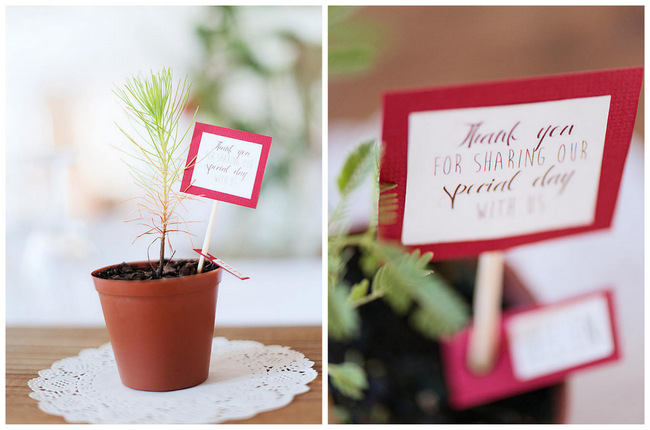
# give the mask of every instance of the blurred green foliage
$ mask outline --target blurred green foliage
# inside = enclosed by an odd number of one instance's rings
[[[469,318],[469,307],[461,296],[441,277],[428,268],[432,253],[421,254],[418,250],[410,252],[395,244],[377,240],[377,225],[384,220],[391,222],[395,218],[386,216],[386,212],[395,212],[394,193],[386,192],[392,189],[390,185],[380,188],[378,181],[380,149],[374,142],[364,142],[349,154],[337,179],[341,200],[330,216],[328,247],[328,337],[345,343],[359,335],[361,323],[357,308],[376,299],[385,300],[397,314],[407,316],[411,324],[425,336],[434,339],[454,333],[465,325]],[[353,191],[359,187],[369,175],[373,176],[374,201],[377,206],[392,208],[380,211],[375,207],[367,230],[359,234],[349,234],[346,229],[345,220],[346,207]],[[362,367],[356,364],[353,371],[347,361],[340,364],[330,364],[329,370],[332,384],[345,395],[358,399],[367,384],[364,373],[362,377],[356,374],[364,372]],[[365,278],[351,286],[345,277],[354,249],[360,254],[359,265]]]
[[[263,185],[272,182],[288,184],[303,157],[321,153],[321,110],[322,46],[321,42],[312,41],[288,27],[266,25],[256,33],[251,31],[250,17],[252,13],[267,14],[270,21],[280,13],[290,14],[298,10],[294,8],[261,7],[216,6],[207,8],[207,14],[196,29],[202,48],[201,62],[193,74],[193,102],[201,106],[200,117],[219,125],[240,130],[273,136],[273,156],[269,158]],[[246,81],[247,94],[240,94],[252,107],[244,114],[234,112],[228,98],[228,90],[241,81]],[[275,53],[270,53],[263,48],[272,46]],[[275,61],[280,57],[289,57],[282,61]]]
[[[338,389],[347,396],[357,400],[363,398],[363,389],[367,388],[368,382],[364,371],[358,364],[351,362],[347,362],[340,364],[330,364],[328,367],[329,376]]]
[[[340,78],[365,72],[370,68],[378,57],[380,46],[382,46],[383,37],[379,27],[370,21],[358,19],[352,20],[359,8],[347,6],[328,6],[328,73],[330,78]]]
[[[460,295],[449,286],[445,280],[427,269],[431,256],[430,252],[421,256],[418,250],[410,253],[397,245],[377,240],[377,224],[392,224],[396,220],[397,196],[392,190],[395,184],[378,184],[380,148],[373,140],[358,145],[348,156],[337,178],[336,185],[340,195],[340,201],[330,214],[328,248],[328,336],[338,342],[346,342],[360,335],[361,323],[358,307],[377,299],[384,299],[396,313],[408,316],[412,325],[426,336],[435,339],[463,328],[469,317],[469,308]],[[329,6],[328,11],[329,43],[328,48],[329,78],[336,78],[367,72],[376,61],[381,43],[381,30],[372,23],[355,19],[357,7]],[[330,382],[343,394],[356,400],[363,399],[363,391],[369,386],[361,358],[354,361],[346,360],[341,364],[329,363],[328,368]],[[368,177],[372,176],[374,206],[367,230],[360,234],[349,234],[346,223],[347,205],[353,193]],[[365,278],[353,285],[346,281],[345,276],[355,249],[360,255],[358,263]]]

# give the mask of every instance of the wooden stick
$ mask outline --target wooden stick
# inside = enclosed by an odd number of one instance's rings
[[[494,251],[480,254],[479,256],[474,294],[474,321],[473,328],[470,334],[468,349],[467,365],[472,372],[478,375],[488,374],[492,369],[500,341],[499,334],[501,314],[501,302],[503,287],[504,255],[502,251]]]
[[[207,254],[208,252],[211,236],[217,212],[218,208],[219,201],[214,199],[211,214],[209,220],[207,229],[203,244],[202,250],[202,254]],[[202,273],[205,257],[201,254],[199,261],[197,269],[197,273]]]

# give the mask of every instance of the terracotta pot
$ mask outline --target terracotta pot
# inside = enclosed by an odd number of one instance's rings
[[[107,267],[92,272],[95,287],[99,295],[105,320],[121,380],[124,385],[133,389],[151,391],[168,391],[192,387],[205,381],[208,376],[214,325],[218,285],[221,279],[221,269],[184,277],[137,281],[112,280],[99,278],[95,275]],[[147,267],[149,262],[137,262],[132,265]]]

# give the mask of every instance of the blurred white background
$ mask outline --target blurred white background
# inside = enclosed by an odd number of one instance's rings
[[[135,223],[125,223],[135,205],[125,201],[138,193],[116,147],[128,145],[114,123],[128,124],[111,90],[133,75],[171,66],[177,79],[186,75],[193,81],[191,103],[200,107],[197,121],[269,135],[274,138],[257,210],[226,204],[220,205],[209,251],[252,278],[243,282],[226,273],[220,286],[216,325],[298,325],[321,324],[321,7],[6,7],[6,325],[104,325],[99,302],[90,277],[91,270],[125,261],[146,260],[148,251],[155,258],[155,246],[148,250],[152,238],[145,237],[131,243],[143,230]],[[192,241],[185,235],[171,238],[178,257],[194,257],[192,249],[201,246],[212,201],[192,201],[184,218],[201,222],[191,225]]]

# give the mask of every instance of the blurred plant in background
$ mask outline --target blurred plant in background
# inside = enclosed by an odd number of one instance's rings
[[[361,316],[361,307],[379,299],[387,304],[393,313],[404,319],[424,337],[435,340],[459,330],[469,320],[469,309],[463,298],[441,277],[430,270],[431,253],[420,255],[420,251],[409,252],[397,244],[385,242],[377,239],[377,224],[390,224],[396,221],[397,197],[392,190],[396,185],[379,185],[380,147],[372,140],[359,145],[349,153],[335,182],[340,196],[337,206],[330,209],[328,248],[328,334],[332,347],[345,350],[342,362],[328,364],[329,381],[337,391],[352,401],[363,402],[364,392],[370,385],[367,374],[369,364],[362,350],[365,344],[363,328],[381,323]],[[374,65],[378,52],[376,41],[380,31],[370,23],[349,22],[357,9],[348,7],[329,7],[329,76],[342,77],[367,71]],[[355,190],[365,183],[370,175],[373,205],[367,229],[359,233],[351,231],[346,218],[347,208]],[[341,406],[337,408],[340,420],[346,421],[353,413]],[[389,345],[390,349],[399,349],[401,345]]]
[[[431,263],[432,253],[410,252],[396,243],[389,243],[377,238],[377,226],[396,223],[398,202],[394,184],[379,184],[380,149],[373,139],[359,145],[348,153],[336,178],[335,187],[340,197],[336,206],[330,208],[328,247],[328,366],[332,422],[367,424],[528,423],[548,423],[553,421],[553,389],[540,390],[464,411],[453,410],[449,404],[440,351],[440,338],[456,333],[468,324],[476,270],[475,263],[469,260]],[[330,8],[330,76],[341,78],[370,71],[377,59],[378,51],[367,44],[367,38],[353,36],[363,17],[354,16],[355,8]],[[370,217],[360,217],[354,212],[369,177],[371,182]],[[358,225],[354,220],[369,219],[367,226]]]
[[[378,57],[380,46],[382,46],[382,34],[374,23],[355,19],[353,25],[350,20],[358,10],[358,7],[338,6],[328,6],[328,77],[341,78],[367,71]]]
[[[348,157],[337,180],[341,200],[331,213],[328,246],[328,336],[335,341],[344,343],[359,337],[362,324],[358,311],[359,307],[377,299],[382,299],[388,304],[394,313],[408,319],[409,323],[424,336],[435,340],[455,332],[465,325],[469,317],[469,309],[463,298],[441,277],[428,268],[432,253],[421,254],[418,250],[408,252],[396,244],[388,243],[377,239],[377,224],[395,222],[396,196],[392,191],[394,185],[379,185],[378,179],[380,152],[374,142],[367,142],[358,146]],[[370,173],[374,186],[373,201],[377,203],[367,229],[363,233],[352,234],[347,231],[344,222],[345,206],[351,194]],[[330,382],[343,394],[357,400],[363,398],[363,391],[368,385],[364,369],[365,365],[363,357],[357,353],[352,353],[343,363],[329,364]],[[372,320],[364,324],[373,324]]]
[[[314,256],[320,253],[320,209],[321,129],[322,40],[309,37],[304,33],[305,22],[320,26],[320,8],[309,8],[251,7],[217,6],[206,8],[206,16],[195,29],[202,47],[201,60],[192,74],[194,83],[191,103],[201,106],[197,120],[221,126],[272,136],[273,142],[260,197],[260,207],[264,207],[264,220],[247,209],[237,210],[235,225],[239,228],[221,232],[223,242],[242,242],[241,231],[254,226],[257,237],[244,238],[248,243],[250,249],[256,250],[256,256]],[[227,247],[231,255],[237,255],[237,248]],[[286,25],[300,19],[303,25]]]

